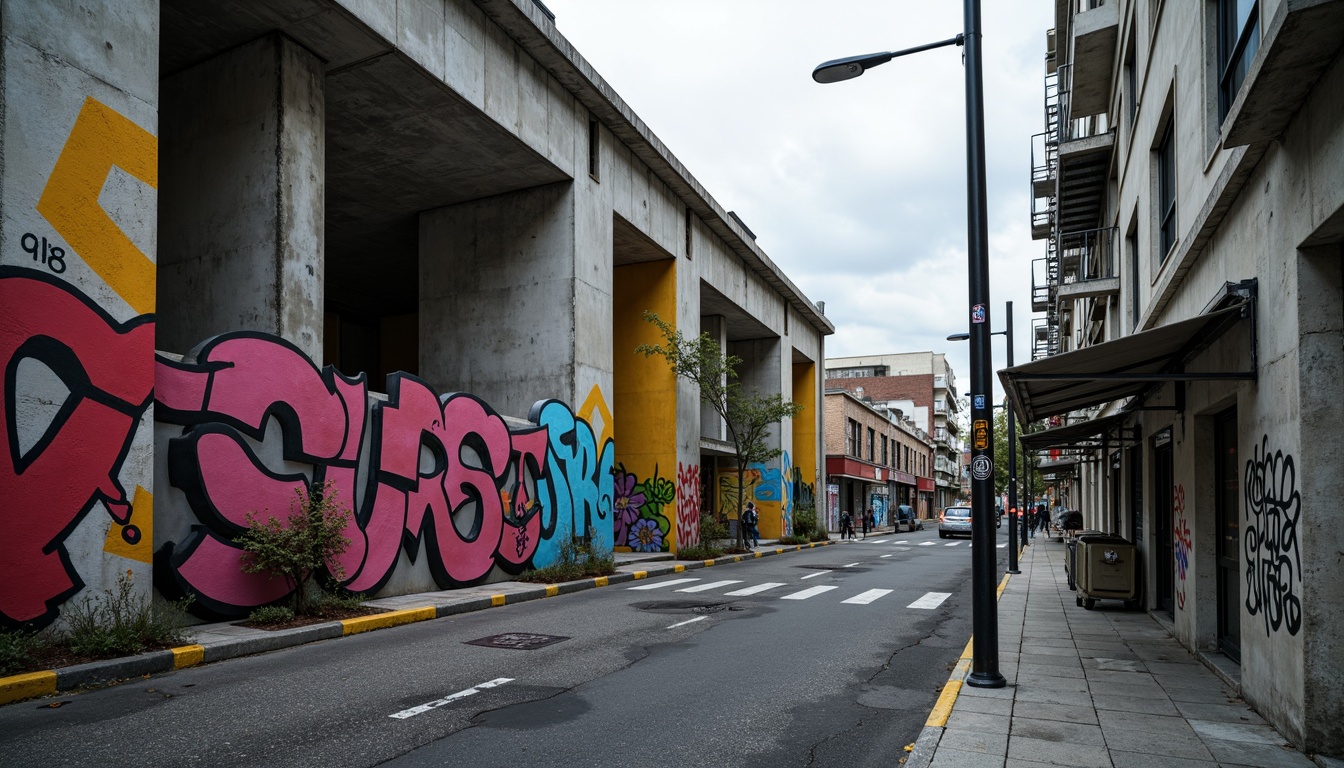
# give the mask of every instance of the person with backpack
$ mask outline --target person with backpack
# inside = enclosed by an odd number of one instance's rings
[[[743,512],[744,536],[744,541],[749,540],[752,542],[751,547],[759,547],[758,514],[753,502],[748,501]]]
[[[853,537],[853,522],[851,512],[845,511],[841,513],[840,523],[842,540]]]

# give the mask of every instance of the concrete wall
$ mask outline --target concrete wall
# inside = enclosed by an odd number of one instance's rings
[[[0,111],[0,366],[11,373],[0,386],[0,430],[18,439],[0,441],[5,535],[0,546],[0,627],[50,625],[67,599],[94,595],[127,576],[140,596],[149,593],[153,535],[152,408],[158,158],[158,3],[154,0],[34,3],[10,1],[0,6]]]

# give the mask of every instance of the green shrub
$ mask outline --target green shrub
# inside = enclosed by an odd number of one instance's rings
[[[285,606],[272,605],[259,607],[251,612],[248,617],[247,623],[262,625],[284,624],[294,620],[295,615],[292,609]]]
[[[807,536],[795,533],[791,535],[782,537],[779,539],[779,543],[783,545],[800,545],[809,543],[810,540]]]
[[[242,557],[243,570],[248,573],[265,573],[283,578],[292,591],[293,601],[292,611],[297,615],[310,615],[309,591],[313,576],[325,567],[334,580],[344,577],[343,567],[334,560],[348,548],[350,540],[344,536],[348,510],[338,502],[334,482],[315,483],[307,494],[302,487],[296,489],[289,516],[283,519],[275,515],[259,521],[253,511],[246,516],[249,528],[236,541],[244,550]]]
[[[809,535],[809,541],[816,542],[828,541],[830,537],[830,533],[823,528],[819,527],[817,529],[812,531]]]
[[[314,601],[311,610],[314,615],[325,617],[337,617],[346,615],[352,612],[362,612],[364,609],[362,596],[355,595],[324,593]]]
[[[517,580],[535,583],[555,583],[597,576],[609,575],[615,572],[615,562],[613,553],[590,539],[581,539],[569,538],[561,542],[556,562],[543,568],[526,571]]]
[[[794,508],[793,517],[793,533],[802,537],[808,537],[818,528],[816,512],[814,508],[809,506],[799,506]]]
[[[43,642],[38,635],[30,631],[20,629],[0,632],[0,676],[5,676],[22,672],[30,668],[32,660],[31,655],[36,652]]]
[[[677,553],[677,558],[681,560],[695,561],[713,559],[723,555],[723,550],[708,543],[702,543],[684,547],[680,547]]]
[[[720,520],[712,514],[705,513],[701,515],[699,532],[700,536],[699,544],[711,546],[715,543],[728,538],[729,532],[726,522]]]
[[[136,654],[152,648],[174,645],[184,641],[187,619],[185,611],[192,598],[174,603],[155,602],[149,594],[139,596],[135,594],[130,571],[119,577],[115,590],[104,590],[101,595],[85,598],[68,606],[63,613],[67,627],[62,643],[73,653],[81,656],[108,657]]]

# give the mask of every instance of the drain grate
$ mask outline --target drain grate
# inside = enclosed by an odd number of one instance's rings
[[[465,644],[487,647],[523,650],[533,650],[564,641],[571,638],[564,636],[555,636],[514,632],[494,635],[470,641],[465,641]]]

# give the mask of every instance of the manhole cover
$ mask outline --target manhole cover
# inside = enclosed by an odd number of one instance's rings
[[[468,644],[486,647],[530,650],[543,647],[569,639],[565,636],[555,636],[525,633],[504,633],[464,642]]]

